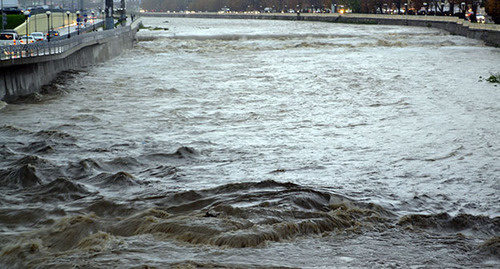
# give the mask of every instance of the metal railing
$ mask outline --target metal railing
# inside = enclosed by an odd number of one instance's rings
[[[130,25],[116,28],[112,30],[100,31],[93,31],[96,27],[100,27],[105,22],[100,22],[84,28],[80,28],[80,35],[75,32],[71,32],[71,38],[68,38],[67,34],[56,37],[51,37],[50,42],[44,41],[27,44],[0,46],[0,61],[11,60],[13,64],[18,59],[37,57],[61,54],[74,48],[84,45],[88,45],[96,43],[100,40],[119,35],[125,32],[130,31],[131,27]]]

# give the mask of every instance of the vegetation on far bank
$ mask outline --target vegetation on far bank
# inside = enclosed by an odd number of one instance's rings
[[[486,0],[485,3],[485,9],[486,13],[490,15],[495,23],[496,24],[500,24],[500,0]]]

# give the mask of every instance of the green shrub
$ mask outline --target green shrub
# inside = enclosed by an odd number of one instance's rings
[[[22,24],[23,22],[24,24],[25,19],[24,15],[20,14],[14,14],[10,15],[11,14],[7,15],[7,25],[3,28],[6,29],[13,29]],[[3,19],[1,15],[0,16],[0,23],[1,23]]]
[[[500,85],[500,73],[496,74],[491,74],[488,78],[484,78],[481,76],[480,75],[479,80],[480,82],[485,81],[492,83],[499,83]]]
[[[488,78],[485,80],[491,83],[500,83],[500,72],[499,74],[493,75],[493,74]]]

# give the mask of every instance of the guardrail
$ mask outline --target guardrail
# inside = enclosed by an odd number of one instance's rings
[[[70,32],[71,38],[68,38],[68,34],[64,34],[58,37],[52,37],[50,42],[46,41],[38,42],[27,44],[0,46],[0,61],[10,60],[14,61],[17,59],[36,57],[61,54],[73,48],[86,44],[94,43],[106,38],[121,34],[123,32],[130,30],[130,26],[122,27],[107,31],[93,31],[93,29],[103,26],[104,22],[100,22],[84,28],[80,28],[80,35],[75,32]]]

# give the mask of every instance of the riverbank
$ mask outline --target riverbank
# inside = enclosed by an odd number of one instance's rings
[[[111,30],[88,33],[84,35],[73,36],[69,39],[58,40],[50,43],[49,53],[46,56],[41,53],[35,57],[30,57],[29,54],[21,54],[21,57],[4,60],[0,61],[0,100],[8,102],[15,100],[20,97],[39,92],[41,88],[51,82],[60,73],[64,71],[83,68],[83,67],[105,61],[121,54],[124,50],[132,48],[135,40],[135,36],[140,24],[140,20],[138,20],[129,25]],[[32,48],[38,52],[43,51],[44,47],[38,48],[35,44]]]
[[[500,25],[471,23],[455,17],[437,16],[394,15],[372,14],[352,14],[324,13],[302,13],[298,15],[294,13],[214,13],[205,12],[201,13],[141,13],[141,16],[164,17],[180,17],[203,18],[249,19],[291,20],[318,21],[338,23],[351,23],[372,24],[413,26],[422,27],[431,27],[445,30],[452,34],[463,36],[484,41],[487,45],[500,47]]]

